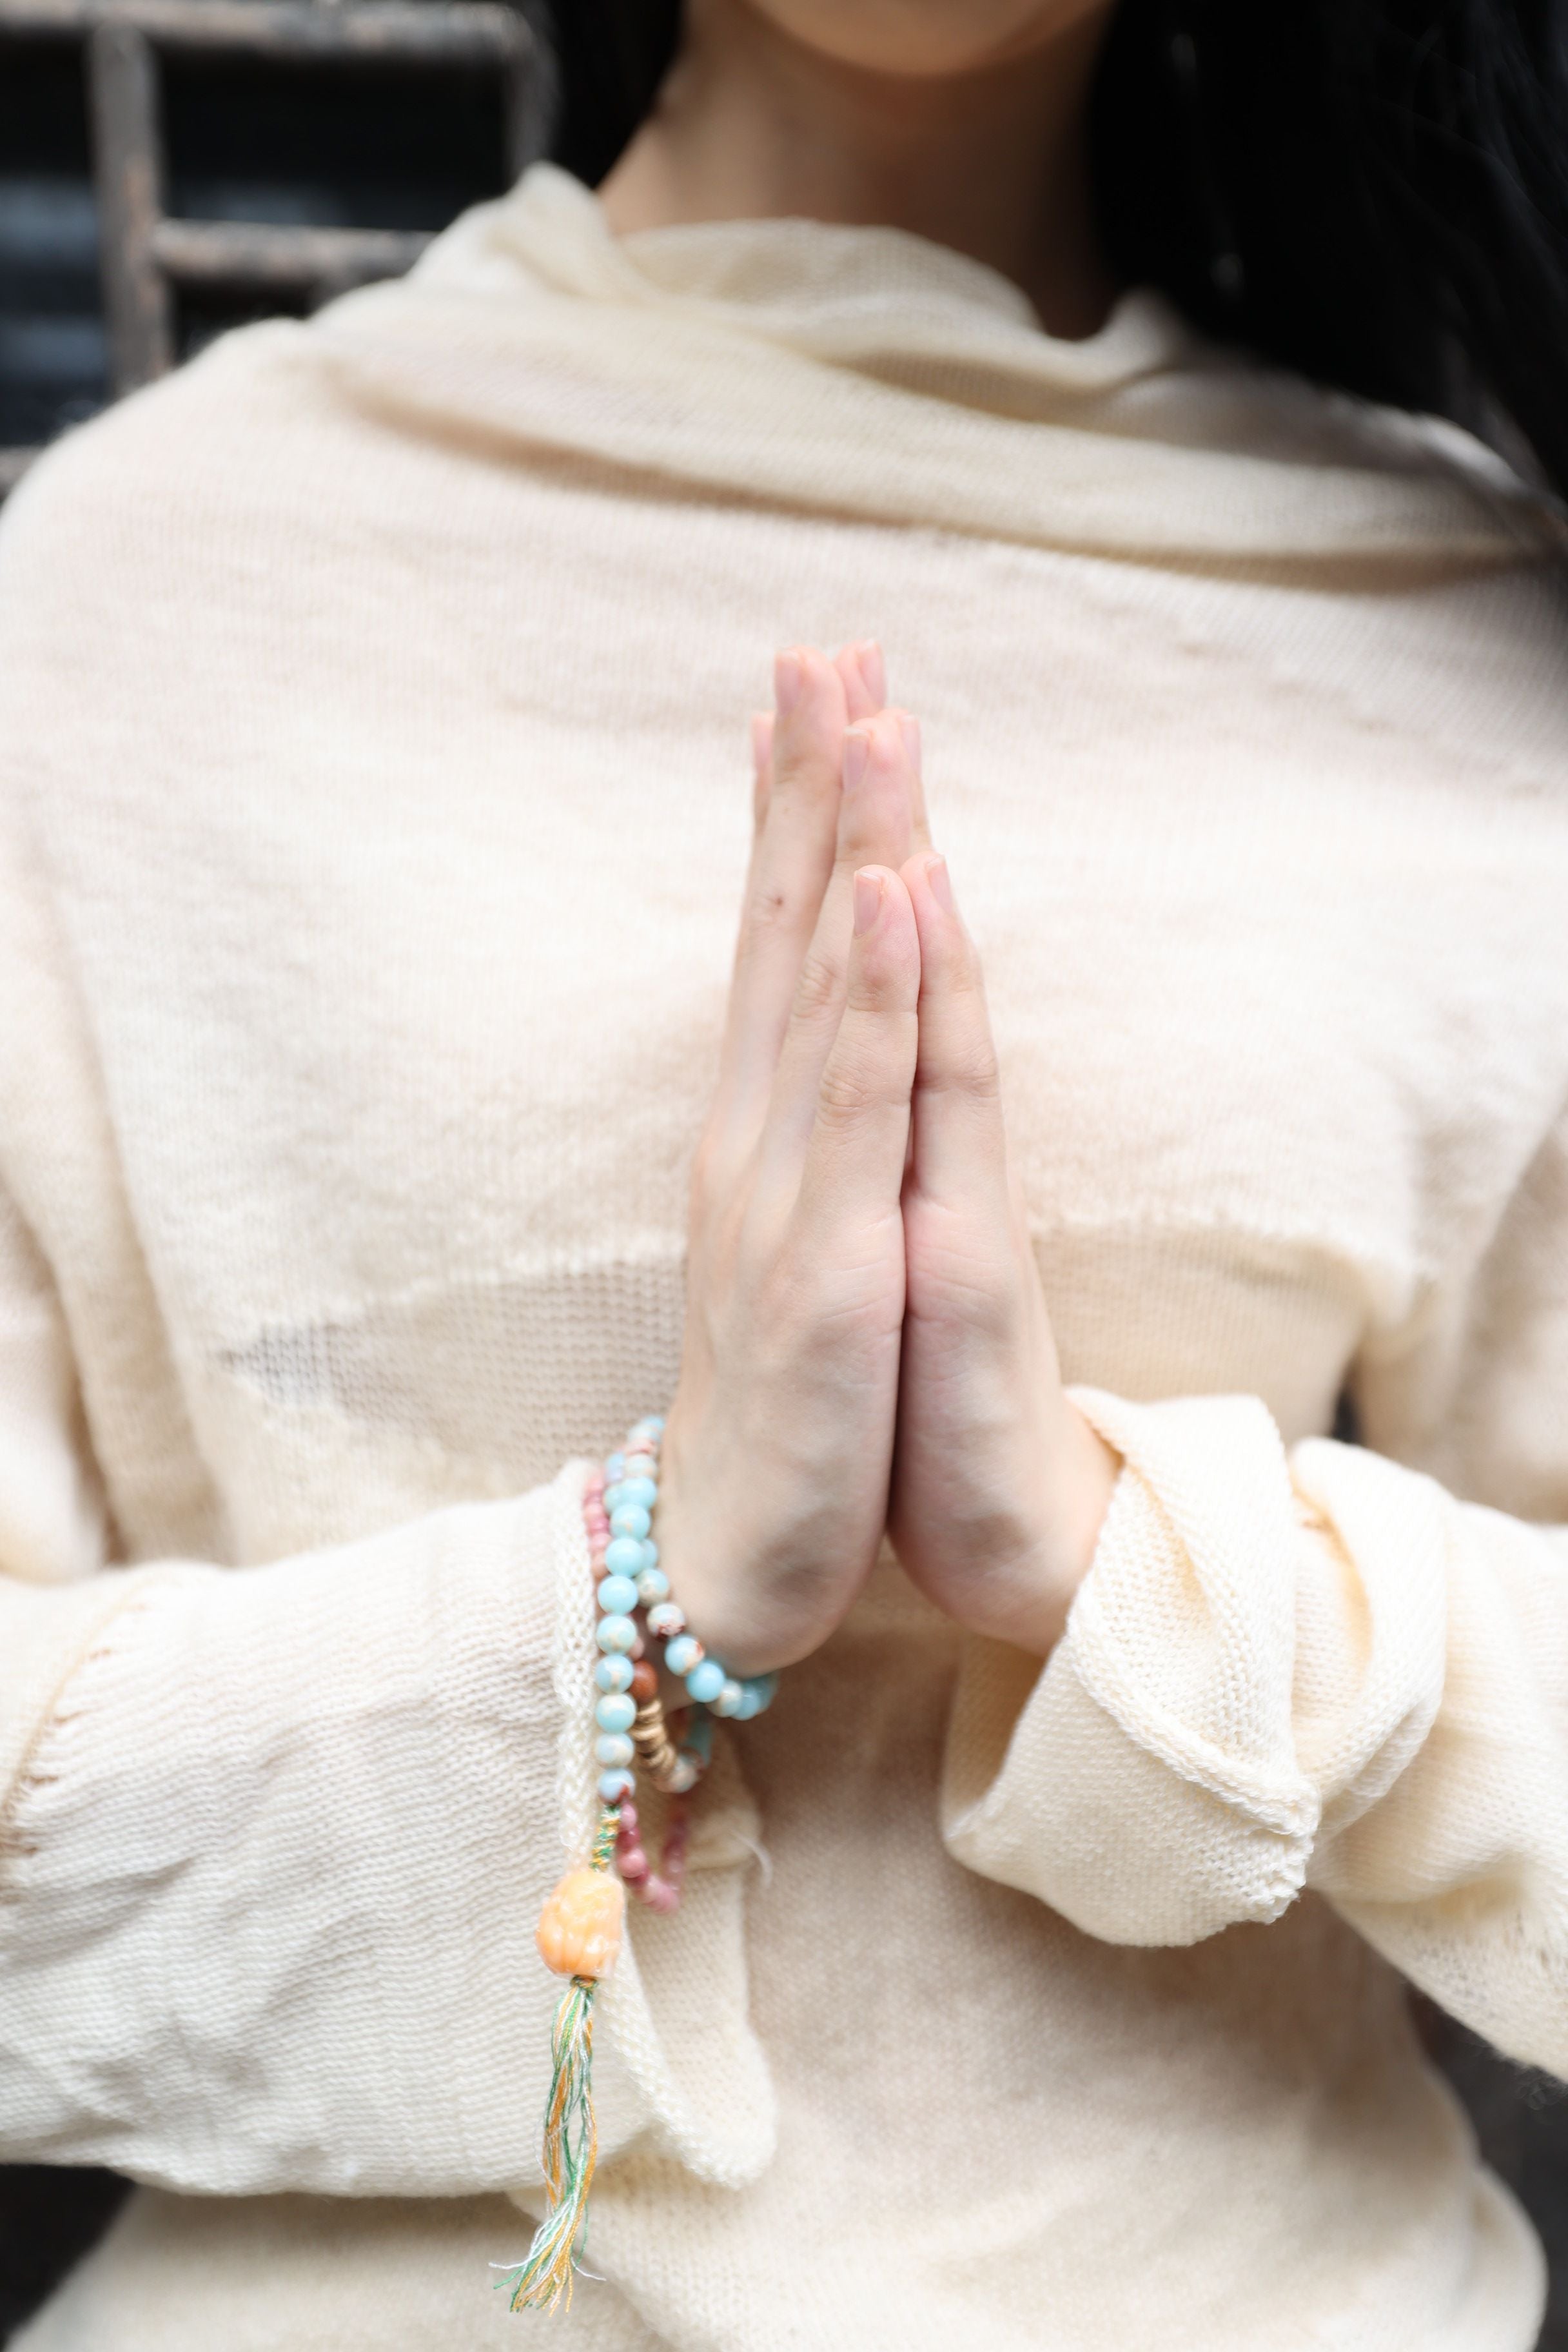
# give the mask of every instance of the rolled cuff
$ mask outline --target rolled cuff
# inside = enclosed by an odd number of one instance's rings
[[[1123,1461],[1100,1542],[1060,1643],[1042,1669],[992,1643],[968,1644],[950,1733],[942,1796],[942,1833],[951,1853],[979,1873],[1037,1895],[1090,1935],[1128,1945],[1189,1945],[1237,1922],[1277,1918],[1304,1885],[1319,1818],[1319,1794],[1296,1762],[1291,1717],[1300,1534],[1281,1441],[1263,1406],[1249,1398],[1199,1399],[1145,1408],[1080,1390],[1074,1401]]]

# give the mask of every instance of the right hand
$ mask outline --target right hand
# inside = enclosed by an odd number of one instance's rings
[[[917,775],[899,717],[884,710],[880,655],[865,646],[830,661],[812,648],[778,657],[774,719],[760,722],[756,823],[717,1092],[692,1171],[685,1350],[664,1439],[658,1534],[663,1563],[692,1631],[731,1673],[748,1674],[787,1664],[812,1652],[843,1617],[874,1560],[886,1525],[906,1277],[900,1204],[915,1061],[920,951],[910,896],[897,870],[923,838]]]

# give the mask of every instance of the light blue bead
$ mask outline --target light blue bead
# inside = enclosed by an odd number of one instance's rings
[[[595,1755],[600,1765],[605,1767],[627,1767],[632,1763],[635,1752],[633,1742],[624,1732],[604,1732],[595,1740]]]
[[[633,1537],[623,1535],[615,1537],[607,1545],[605,1557],[606,1568],[612,1574],[635,1577],[644,1565],[641,1541]]]
[[[657,1566],[643,1569],[637,1580],[637,1591],[638,1598],[644,1606],[652,1606],[668,1598],[669,1591],[668,1578]]]
[[[605,1616],[599,1621],[596,1630],[596,1642],[601,1650],[609,1653],[626,1653],[631,1649],[637,1637],[635,1622],[628,1614]]]
[[[610,1574],[600,1582],[597,1595],[599,1610],[606,1616],[629,1616],[637,1605],[637,1590],[636,1582],[626,1575]]]
[[[729,1717],[737,1715],[742,1694],[740,1683],[731,1677],[725,1677],[721,1687],[710,1703],[715,1714],[722,1717]]]
[[[706,1657],[685,1675],[686,1689],[692,1699],[700,1704],[710,1704],[721,1691],[726,1679],[722,1667],[714,1660]]]
[[[595,1721],[601,1731],[617,1733],[629,1731],[636,1717],[636,1701],[624,1691],[602,1697],[595,1706]]]
[[[657,1441],[662,1434],[666,1426],[664,1417],[659,1415],[650,1415],[639,1420],[628,1433],[629,1440],[633,1443],[646,1439]]]
[[[611,1481],[606,1483],[602,1500],[606,1513],[612,1513],[624,1498],[624,1481]]]
[[[629,1537],[640,1539],[648,1536],[652,1522],[650,1513],[645,1506],[634,1503],[621,1503],[612,1513],[610,1522],[612,1533],[615,1537]]]
[[[640,1505],[651,1510],[658,1499],[658,1486],[650,1477],[628,1477],[620,1483],[616,1490],[616,1505],[610,1506],[606,1497],[606,1507],[612,1509],[622,1505],[632,1504]]]
[[[606,1486],[613,1484],[624,1475],[625,1466],[625,1451],[617,1450],[607,1457],[605,1466]]]
[[[702,1654],[701,1646],[691,1635],[681,1633],[671,1638],[668,1643],[665,1654],[665,1662],[671,1674],[682,1677],[698,1664]]]
[[[634,1775],[626,1769],[618,1768],[606,1770],[600,1775],[597,1785],[601,1801],[607,1805],[616,1805],[634,1792],[636,1784]]]
[[[642,1547],[644,1569],[657,1568],[660,1559],[658,1543],[650,1538],[644,1540]]]
[[[624,1693],[628,1690],[633,1675],[632,1661],[623,1654],[604,1655],[595,1664],[594,1677],[597,1689],[606,1694]]]
[[[762,1711],[761,1705],[753,1689],[742,1682],[741,1688],[739,1702],[734,1710],[734,1719],[741,1722],[751,1720]]]
[[[771,1704],[778,1685],[779,1675],[774,1672],[757,1676],[744,1679],[742,1686],[754,1695],[756,1714],[764,1711]]]

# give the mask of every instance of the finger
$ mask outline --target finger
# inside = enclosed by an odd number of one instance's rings
[[[774,716],[773,711],[757,711],[752,715],[751,734],[753,766],[753,829],[759,835],[765,823],[771,792]]]
[[[870,866],[852,876],[853,929],[847,961],[844,1010],[822,1072],[796,1211],[807,1246],[842,1260],[847,1233],[899,1213],[917,1050],[920,949],[907,888],[896,872]]]
[[[1007,1157],[996,1060],[978,953],[957,910],[946,861],[933,853],[912,858],[902,870],[920,942],[919,1034],[913,1094],[910,1181],[924,1196],[945,1203],[975,1207],[1005,1220],[1008,1197]]]
[[[814,1118],[822,1074],[844,1010],[851,929],[853,880],[858,867],[875,865],[899,868],[914,848],[913,813],[915,784],[910,766],[908,739],[896,713],[884,712],[847,729],[843,740],[843,772],[835,859],[816,927],[803,961],[777,1066],[767,1122],[768,1145],[783,1168],[797,1168]]]
[[[843,647],[835,657],[835,665],[844,684],[847,713],[851,722],[869,717],[887,706],[886,667],[881,648],[875,640],[867,639]]]
[[[885,661],[880,646],[874,640],[864,640],[841,649],[834,662],[844,682],[849,720],[853,724],[888,707]],[[908,712],[898,713],[904,730],[914,779],[914,841],[916,847],[929,847],[931,839],[924,798],[919,722]]]
[[[922,738],[920,721],[909,712],[900,710],[897,714],[911,778],[911,829],[914,847],[918,850],[931,848],[931,839],[928,819],[924,787]]]
[[[753,771],[752,792],[752,835],[742,905],[749,903],[754,887],[762,837],[771,794],[773,713],[753,712],[750,729]]]
[[[762,814],[742,905],[714,1118],[742,1149],[763,1116],[801,965],[833,865],[846,714],[842,680],[823,653],[804,646],[780,654],[775,664],[776,710],[767,732],[768,764],[765,784],[761,778],[761,727],[755,734],[760,780],[753,799]]]

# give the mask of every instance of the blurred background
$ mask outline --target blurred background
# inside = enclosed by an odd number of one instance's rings
[[[179,362],[224,328],[272,312],[301,313],[346,287],[405,269],[428,237],[470,204],[503,189],[543,142],[549,81],[526,18],[504,5],[325,5],[323,0],[135,0],[104,8],[89,0],[0,0],[0,489],[15,482],[39,445]]]
[[[548,152],[592,178],[611,160],[595,103],[617,63],[595,52],[592,19],[559,0],[554,26],[542,0],[515,7],[481,0],[0,0],[0,499],[49,440],[182,361],[226,327],[272,314],[303,315],[344,289],[406,269],[426,242],[468,205],[500,192],[531,159]],[[1530,2209],[1552,2255],[1556,2292],[1542,2352],[1568,2352],[1568,2093],[1508,2065],[1435,2012],[1423,2009],[1423,2032],[1469,2108],[1491,2163]],[[109,2223],[126,2189],[112,2174],[0,2165],[0,2346]]]

